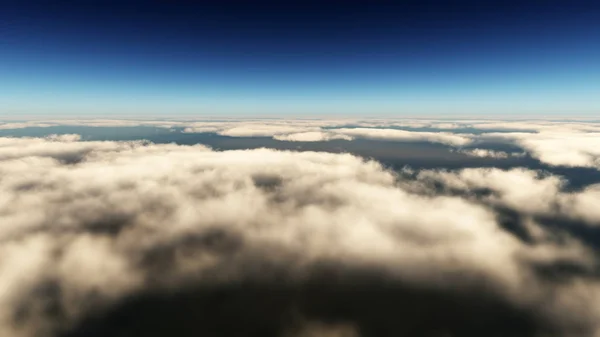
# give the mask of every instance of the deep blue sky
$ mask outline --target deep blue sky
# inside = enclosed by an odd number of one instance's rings
[[[571,115],[600,114],[600,2],[596,1],[363,1],[242,2],[224,1],[192,3],[172,0],[135,2],[82,0],[37,2],[19,1],[0,1],[0,115],[13,117],[28,114],[55,116],[68,114],[91,115],[125,114],[152,115],[289,115],[342,114],[411,116],[418,115]]]

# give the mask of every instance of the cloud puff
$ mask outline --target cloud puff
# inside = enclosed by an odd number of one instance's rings
[[[320,130],[320,128],[301,126],[277,125],[264,124],[260,125],[241,125],[217,132],[221,135],[235,137],[265,137],[302,132],[312,132]]]
[[[433,180],[438,182],[447,188],[464,191],[488,189],[498,193],[486,196],[487,199],[496,202],[500,202],[504,205],[522,212],[535,213],[546,213],[554,210],[554,201],[561,191],[565,181],[555,176],[545,176],[535,171],[520,168],[508,170],[509,171],[493,168],[469,168],[457,171],[447,171],[425,170],[418,173],[419,181],[424,182]]]
[[[522,207],[534,196],[563,194],[559,177],[540,178],[530,171],[466,171],[453,175],[428,171],[410,179],[386,170],[378,163],[346,154],[276,151],[267,149],[216,152],[202,146],[157,145],[144,142],[78,142],[70,137],[48,139],[0,138],[0,290],[0,335],[21,337],[38,336],[173,335],[234,335],[242,330],[246,335],[267,336],[319,334],[355,336],[452,334],[465,336],[500,335],[595,336],[600,330],[600,284],[588,275],[597,266],[594,251],[573,237],[564,241],[539,240],[532,244],[514,235],[499,220],[495,207],[465,195],[441,193],[428,182],[437,180],[454,189],[469,190],[482,184],[501,191],[500,201],[520,212],[547,212],[552,198],[537,200],[532,207]],[[540,236],[551,235],[550,229],[530,223]],[[592,194],[586,194],[579,209],[595,201]],[[547,276],[549,272],[562,274],[560,280]]]
[[[336,139],[343,139],[350,140],[356,138],[362,138],[401,141],[422,141],[457,146],[465,145],[471,142],[470,135],[435,132],[411,131],[386,128],[380,128],[379,126],[390,124],[383,122],[347,121],[301,121],[285,121],[265,122],[241,121],[229,123],[197,123],[192,127],[188,127],[183,131],[188,133],[199,132],[214,132],[220,135],[234,137],[270,137],[282,141],[326,141]],[[373,128],[359,127],[363,125],[374,126]],[[338,127],[351,125],[355,127]]]
[[[421,132],[390,129],[360,128],[344,128],[335,130],[336,133],[348,136],[375,139],[411,141],[423,141],[435,143],[440,143],[448,145],[459,146],[465,145],[471,142],[471,138],[467,135],[463,135],[440,132]]]
[[[567,191],[568,181],[560,177],[522,168],[503,170],[495,168],[469,168],[456,171],[426,170],[418,172],[418,184],[426,183],[430,184],[434,183],[451,191],[474,192],[472,191],[487,192],[484,196],[476,195],[478,201],[499,205],[517,211],[521,214],[541,216],[557,219],[569,219],[584,222],[593,227],[600,227],[600,211],[592,205],[600,204],[600,185],[589,185],[581,190]]]
[[[571,131],[569,132],[563,131],[559,132],[521,133],[492,133],[483,135],[487,138],[503,139],[513,141],[527,151],[533,157],[548,165],[575,167],[587,167],[600,168],[600,133],[589,132],[591,133]]]

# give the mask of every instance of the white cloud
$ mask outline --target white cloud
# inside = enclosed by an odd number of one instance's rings
[[[272,137],[277,140],[286,141],[326,141],[336,139],[343,139],[350,140],[356,138],[362,138],[403,141],[425,141],[456,146],[466,145],[471,142],[470,135],[461,135],[442,132],[426,132],[379,128],[375,128],[383,125],[398,124],[396,123],[355,121],[289,121],[263,122],[243,121],[228,123],[196,123],[183,131],[188,133],[197,132],[214,132],[220,135],[234,137]],[[375,127],[373,128],[360,127],[346,128],[330,128],[349,124],[360,126],[365,125]]]
[[[517,168],[509,170],[503,170],[495,168],[468,168],[456,171],[425,170],[418,173],[419,181],[425,183],[434,181],[439,182],[447,188],[465,191],[474,191],[484,189],[489,189],[496,193],[480,199],[491,203],[508,207],[524,214],[537,215],[543,215],[556,218],[558,217],[584,221],[593,226],[600,226],[600,211],[593,205],[600,205],[600,185],[591,185],[581,191],[565,192],[567,181],[560,177],[522,168]]]
[[[522,212],[549,212],[554,199],[561,194],[561,180],[555,177],[540,177],[529,171],[463,171],[459,174],[424,172],[418,176],[421,185],[401,181],[378,163],[346,154],[274,151],[268,149],[216,152],[202,146],[157,145],[137,142],[73,142],[71,137],[55,139],[0,138],[0,280],[4,292],[0,292],[0,335],[20,337],[51,335],[59,325],[69,326],[90,311],[110,306],[124,296],[145,291],[186,287],[187,281],[197,285],[246,280],[280,280],[275,271],[283,269],[285,277],[300,283],[311,276],[319,263],[333,263],[341,268],[376,269],[388,282],[437,291],[474,293],[483,288],[518,312],[532,312],[565,329],[576,323],[580,337],[600,333],[599,283],[573,274],[564,285],[540,278],[531,264],[550,264],[567,259],[587,270],[595,264],[595,255],[579,243],[563,244],[540,242],[535,247],[521,241],[498,224],[493,209],[467,197],[435,195],[425,182],[441,178],[446,185],[464,189],[486,185],[500,192],[499,201]],[[57,283],[62,291],[50,300],[64,310],[65,322],[57,322],[45,311],[35,290],[49,282]],[[593,195],[587,192],[586,198],[572,198],[574,213],[593,202]],[[15,308],[21,308],[21,323],[14,321]],[[64,160],[75,155],[78,161]]]
[[[146,126],[166,128],[180,128],[186,133],[200,133],[209,132],[232,137],[270,137],[282,141],[326,141],[336,139],[376,139],[409,142],[413,141],[432,142],[457,147],[479,142],[494,141],[507,142],[521,147],[533,157],[548,165],[578,167],[600,168],[600,123],[582,120],[574,121],[544,120],[458,120],[394,119],[273,119],[167,120],[70,119],[72,120],[36,120],[21,122],[8,122],[0,124],[2,130],[31,127],[46,127],[63,125],[107,127]],[[480,149],[461,151],[467,155],[479,157],[497,158],[518,156],[518,153],[507,154]],[[471,128],[482,131],[489,131],[482,134],[466,134],[451,131],[459,128]],[[429,128],[435,130],[423,132],[421,128]],[[399,130],[395,128],[404,128],[408,130]]]
[[[600,133],[568,132],[563,132],[517,133],[496,133],[484,134],[483,137],[509,140],[514,142],[526,150],[533,157],[544,163],[555,166],[586,167],[600,168]]]
[[[456,146],[460,146],[465,145],[471,142],[469,135],[463,135],[441,132],[420,132],[390,129],[358,128],[345,128],[341,129],[336,129],[335,133],[341,134],[354,137],[389,140],[414,141],[426,141],[435,143],[439,143]]]
[[[489,196],[490,200],[496,203],[500,203],[522,212],[533,213],[548,213],[554,211],[554,202],[565,182],[558,177],[554,176],[541,176],[538,172],[522,168],[512,169],[507,171],[494,168],[469,168],[456,171],[444,171],[428,170],[419,172],[419,178],[423,181],[433,180],[442,182],[444,186],[454,189],[466,191],[485,188],[491,189],[499,194]]]
[[[266,137],[303,132],[314,132],[321,129],[317,127],[295,126],[262,124],[264,125],[244,125],[232,127],[218,132],[221,135],[235,137]]]

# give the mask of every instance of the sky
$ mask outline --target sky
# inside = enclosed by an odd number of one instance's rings
[[[209,337],[445,337],[600,337],[600,3],[577,1],[301,1],[93,1],[0,1],[0,337],[200,336]]]
[[[0,10],[0,116],[12,118],[27,115],[55,116],[64,115],[91,116],[166,116],[185,115],[254,117],[266,115],[289,116],[360,115],[365,116],[524,116],[587,116],[600,113],[600,4],[594,1],[371,1],[234,2],[230,1],[192,3],[183,1],[88,1],[70,2],[3,1]]]

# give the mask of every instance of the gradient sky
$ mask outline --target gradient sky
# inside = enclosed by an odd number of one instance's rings
[[[242,2],[224,1],[197,4],[181,1],[84,1],[3,1],[0,5],[0,116],[16,117],[28,114],[48,116],[75,114],[80,116],[103,115],[282,115],[381,115],[404,116],[437,115],[600,115],[600,1],[363,1]]]

